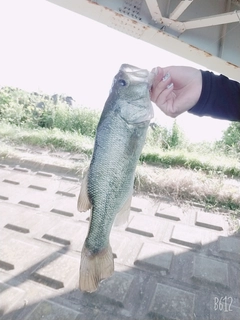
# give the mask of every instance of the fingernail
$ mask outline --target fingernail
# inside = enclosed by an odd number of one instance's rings
[[[166,81],[170,76],[169,72],[168,74],[167,72],[166,74],[162,79],[162,81]]]
[[[173,83],[169,83],[171,84],[167,85],[167,89],[169,89],[173,87]]]
[[[152,69],[151,73],[152,73],[156,76],[158,73],[158,68],[156,67]]]

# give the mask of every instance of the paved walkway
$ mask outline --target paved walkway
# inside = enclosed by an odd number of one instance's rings
[[[128,320],[169,319],[192,320],[240,320],[240,238],[235,235],[229,235],[229,226],[224,215],[220,215],[203,212],[198,208],[181,208],[170,203],[138,195],[133,198],[129,223],[123,227],[113,228],[110,236],[115,259],[115,272],[112,278],[102,282],[98,291],[91,294],[80,292],[78,288],[78,276],[81,249],[87,232],[89,213],[79,213],[75,207],[80,188],[79,177],[53,166],[34,167],[29,161],[18,166],[12,161],[3,161],[0,168],[0,320],[92,320]]]

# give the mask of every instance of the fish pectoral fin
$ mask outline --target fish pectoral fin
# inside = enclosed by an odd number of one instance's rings
[[[114,271],[114,264],[112,250],[110,245],[105,249],[98,253],[93,255],[84,245],[81,256],[81,260],[79,280],[79,287],[81,291],[92,292],[96,291],[100,281],[110,277]]]
[[[81,185],[80,193],[78,199],[77,207],[79,212],[84,212],[90,209],[92,206],[88,196],[87,186],[88,180],[88,173],[87,173],[84,178]]]
[[[125,224],[127,222],[128,222],[129,217],[130,213],[130,209],[132,197],[132,194],[127,200],[121,209],[117,214],[114,221],[114,225],[115,227],[118,226]]]

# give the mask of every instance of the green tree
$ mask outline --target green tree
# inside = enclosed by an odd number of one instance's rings
[[[169,137],[169,139],[168,143],[171,148],[174,148],[182,146],[185,142],[186,140],[184,134],[182,130],[177,123],[176,120],[175,120],[172,127],[171,134]]]
[[[238,152],[240,152],[240,123],[238,122],[234,122],[230,124],[228,128],[224,131],[222,141],[225,146],[229,149],[229,147],[236,150]]]

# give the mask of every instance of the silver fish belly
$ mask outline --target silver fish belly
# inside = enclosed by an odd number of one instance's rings
[[[112,226],[114,222],[119,224],[128,218],[132,196],[135,170],[144,144],[149,123],[153,115],[153,111],[149,96],[149,91],[151,84],[151,74],[146,70],[124,64],[120,68],[119,73],[115,76],[110,94],[105,104],[97,129],[93,154],[89,169],[82,183],[81,189],[78,201],[78,211],[85,211],[91,208],[91,216],[88,234],[84,244],[81,256],[80,276],[79,285],[81,290],[91,292],[96,291],[100,281],[111,276],[114,270],[113,254],[109,242],[109,237]]]

